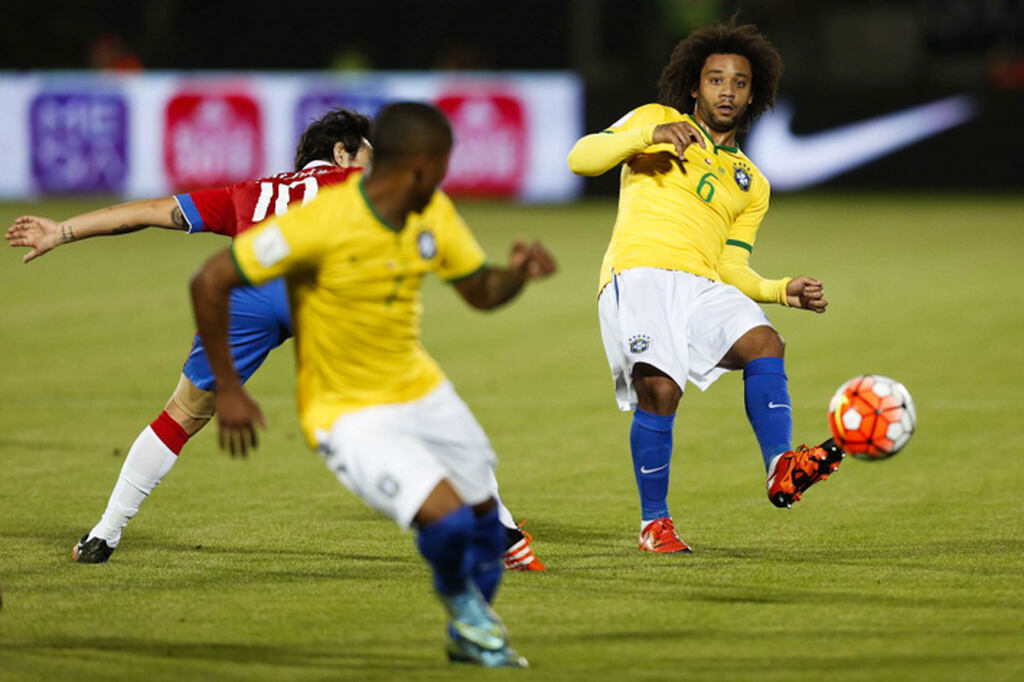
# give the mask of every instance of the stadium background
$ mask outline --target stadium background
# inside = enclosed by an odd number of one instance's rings
[[[290,3],[58,1],[5,7],[0,80],[69,84],[79,79],[205,78],[208,72],[358,81],[414,71],[435,78],[566,78],[579,85],[579,107],[558,124],[594,132],[656,94],[655,82],[673,44],[692,27],[740,12],[776,42],[787,64],[781,95],[793,110],[792,133],[803,137],[956,96],[971,114],[965,121],[802,191],[776,193],[753,264],[765,274],[804,272],[825,278],[833,308],[822,318],[771,310],[788,341],[798,440],[820,439],[827,397],[848,376],[869,370],[904,380],[919,403],[920,425],[906,452],[880,464],[852,461],[787,514],[765,503],[734,375],[706,394],[688,393],[675,430],[679,446],[670,501],[696,553],[685,562],[650,562],[635,550],[635,493],[628,469],[627,417],[614,413],[593,308],[597,265],[614,215],[615,173],[580,183],[556,204],[464,197],[459,205],[495,261],[515,236],[544,239],[560,259],[561,273],[500,314],[475,316],[437,283],[427,284],[424,339],[488,431],[501,457],[505,498],[535,534],[548,576],[508,575],[498,606],[538,680],[585,676],[595,679],[1019,679],[1024,677],[1024,529],[1024,440],[1019,427],[1024,365],[1024,277],[1020,273],[1024,218],[1024,4],[1016,0],[926,0],[898,2],[525,0],[481,9],[481,2]],[[203,432],[126,532],[124,544],[103,568],[68,563],[69,546],[99,514],[129,442],[167,399],[192,325],[184,288],[186,275],[222,242],[150,232],[64,247],[25,268],[13,249],[0,261],[3,325],[0,341],[0,554],[0,679],[429,679],[465,676],[442,663],[440,616],[411,543],[344,491],[302,447],[294,417],[290,352],[276,353],[252,383],[272,425],[252,462],[233,462],[217,451],[213,432]],[[6,101],[0,104],[0,185],[23,189],[3,193],[0,226],[27,212],[62,218],[130,194],[122,186],[41,184],[29,114]],[[72,140],[64,158],[96,163],[83,138],[51,137],[48,143]]]

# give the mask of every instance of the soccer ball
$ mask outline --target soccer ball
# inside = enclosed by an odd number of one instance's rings
[[[865,375],[852,378],[840,387],[830,401],[828,412],[829,424],[836,444],[847,453],[861,459],[878,460],[893,456],[905,447],[915,429],[916,415],[913,401],[907,389],[900,383],[888,377],[877,375]]]

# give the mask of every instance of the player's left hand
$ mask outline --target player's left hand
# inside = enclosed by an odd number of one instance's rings
[[[557,268],[557,264],[551,255],[539,241],[530,244],[518,239],[513,245],[509,262],[511,268],[523,274],[527,280],[545,277],[554,273]]]
[[[222,450],[229,450],[232,456],[246,457],[250,448],[255,449],[258,443],[256,425],[266,428],[266,422],[258,404],[239,386],[236,390],[216,391],[216,410],[219,433],[219,443]]]
[[[17,218],[13,225],[9,227],[5,234],[6,239],[11,247],[27,247],[32,250],[23,257],[23,262],[27,263],[36,258],[46,253],[67,240],[62,237],[62,233],[58,225],[52,220],[42,217],[26,215]]]
[[[805,309],[818,313],[824,313],[828,304],[823,292],[823,283],[819,280],[804,276],[794,277],[786,286],[787,302],[790,307]]]

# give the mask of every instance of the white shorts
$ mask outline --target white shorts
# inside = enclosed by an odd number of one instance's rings
[[[760,306],[733,286],[685,272],[644,267],[629,269],[615,275],[599,296],[599,315],[602,338],[614,382],[616,399],[621,410],[628,411],[636,406],[637,400],[632,381],[632,370],[635,363],[646,363],[667,374],[684,391],[687,380],[703,391],[726,371],[717,365],[737,340],[753,327],[772,325]]]
[[[318,434],[321,456],[342,483],[372,507],[386,515],[403,527],[409,527],[429,494],[441,480],[447,479],[467,505],[474,505],[485,501],[495,493],[494,469],[497,459],[485,433],[448,381],[417,401],[374,406],[343,415],[336,420],[329,431]]]

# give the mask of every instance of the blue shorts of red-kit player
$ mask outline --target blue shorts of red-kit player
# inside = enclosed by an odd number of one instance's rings
[[[233,290],[230,297],[229,341],[237,372],[244,383],[255,372],[264,361],[268,353],[293,335],[286,285],[283,279],[277,279],[257,287],[242,287]],[[197,387],[204,390],[214,390],[214,378],[201,340],[197,334],[194,339],[193,346],[183,368],[183,374]]]

